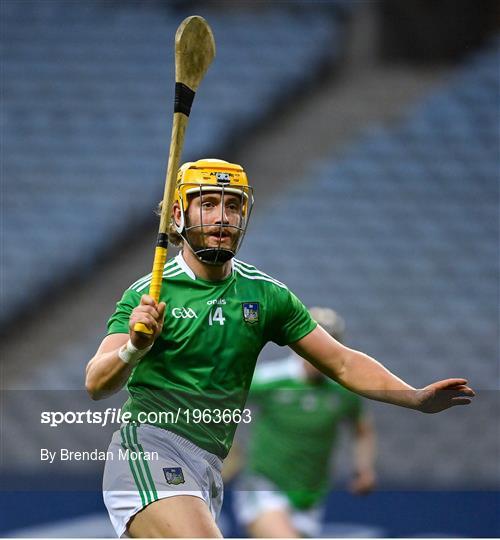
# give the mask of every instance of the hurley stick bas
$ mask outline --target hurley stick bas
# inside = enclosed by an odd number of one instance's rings
[[[184,143],[185,133],[193,100],[195,93],[215,55],[215,43],[212,31],[205,19],[199,16],[190,16],[181,23],[176,31],[175,42],[175,94],[172,132],[166,176],[164,194],[162,202],[159,229],[155,251],[149,294],[158,302],[160,297],[163,271],[168,252],[168,233],[171,217],[171,213],[177,173]],[[135,323],[134,331],[150,335],[153,331],[141,323]]]

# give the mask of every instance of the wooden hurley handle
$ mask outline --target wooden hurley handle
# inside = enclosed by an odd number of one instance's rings
[[[173,121],[170,147],[160,221],[149,293],[159,303],[164,267],[168,252],[168,232],[171,216],[171,211],[175,190],[176,177],[182,152],[189,115],[196,91],[215,55],[215,41],[211,30],[207,22],[202,17],[192,16],[185,19],[178,28],[175,37],[175,77],[176,77]],[[134,331],[150,335],[154,332],[140,322],[134,326]]]

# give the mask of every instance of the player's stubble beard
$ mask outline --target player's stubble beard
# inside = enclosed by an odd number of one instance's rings
[[[208,225],[192,224],[187,218],[186,229],[186,236],[188,248],[203,262],[215,266],[222,266],[235,255],[241,233],[236,227],[229,225]],[[202,258],[197,254],[205,250],[219,250],[226,253],[218,260],[209,261]]]

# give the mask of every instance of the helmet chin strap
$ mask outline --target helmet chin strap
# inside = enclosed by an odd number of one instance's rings
[[[194,250],[189,246],[193,251],[196,256],[203,262],[215,266],[222,266],[226,262],[233,258],[235,255],[232,251],[227,249],[209,248],[201,248],[197,250]]]
[[[192,246],[184,232],[181,235],[190,251],[202,262],[214,266],[221,266],[235,256],[234,252],[230,250],[222,248],[212,248],[196,247]]]
[[[231,250],[222,248],[214,248],[196,247],[192,245],[188,239],[188,236],[186,232],[186,223],[184,211],[181,206],[181,221],[179,224],[175,223],[176,230],[182,237],[184,241],[193,254],[203,263],[215,266],[221,266],[235,256],[235,252]]]

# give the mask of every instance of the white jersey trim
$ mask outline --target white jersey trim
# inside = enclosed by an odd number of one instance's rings
[[[247,267],[250,265],[243,266],[240,261],[235,261],[234,270],[245,278],[253,280],[260,280],[267,281],[287,290],[288,288],[286,285],[282,283],[268,275],[258,270],[254,267]]]
[[[174,277],[185,272],[181,269],[176,266],[178,265],[173,265],[172,267],[162,273],[162,278],[169,278]],[[151,284],[151,279],[145,283],[141,285],[135,289],[137,292],[141,292],[143,290]]]
[[[177,256],[172,259],[165,264],[162,276],[164,278],[171,278],[184,273],[193,280],[196,280],[196,276],[184,259],[180,251]],[[152,279],[152,273],[150,273],[142,277],[132,284],[129,288],[138,291],[136,292],[141,292],[147,288],[150,284]]]
[[[240,260],[235,259],[236,264],[240,266],[242,270],[243,270],[249,273],[255,273],[263,276],[274,281],[277,284],[283,287],[288,288],[286,285],[275,278],[258,269],[254,266],[248,264]]]
[[[128,289],[132,289],[136,290],[142,285],[151,281],[152,277],[152,273],[150,273],[135,281]],[[176,262],[175,258],[167,262],[164,266],[164,273],[172,269],[177,265],[177,260]]]
[[[196,280],[196,276],[193,271],[188,265],[184,259],[182,255],[182,252],[179,252],[175,259],[180,268],[193,280]]]
[[[274,278],[257,269],[253,266],[236,259],[231,259],[232,273],[236,272],[243,277],[252,280],[260,280],[272,283],[287,290],[287,286]],[[177,256],[166,263],[164,269],[162,276],[170,278],[184,273],[193,280],[196,280],[196,276],[185,260],[180,251]],[[142,292],[150,285],[152,277],[152,272],[135,281],[129,288],[138,292]]]
[[[179,252],[179,253],[175,258],[178,264],[183,270],[192,280],[196,280],[197,278],[195,274],[191,268],[189,266],[183,257],[182,252]],[[232,259],[231,261],[231,268],[233,274],[234,272],[234,264]]]

